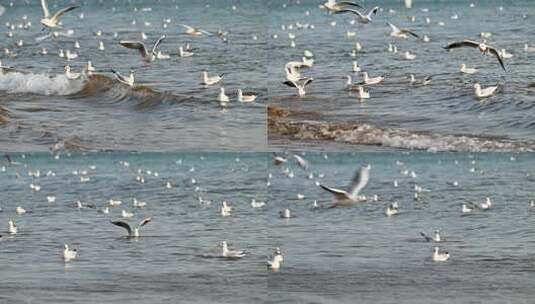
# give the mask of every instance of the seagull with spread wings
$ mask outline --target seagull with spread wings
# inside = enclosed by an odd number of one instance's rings
[[[359,23],[365,24],[370,23],[372,20],[372,15],[376,15],[379,8],[380,7],[376,6],[364,14],[357,10],[351,9],[342,9],[338,11],[334,12],[335,14],[348,13],[352,13],[356,15],[357,15]]]
[[[41,4],[43,12],[43,19],[40,21],[43,26],[50,29],[59,27],[59,20],[62,15],[68,12],[77,8],[79,8],[79,6],[70,6],[62,9],[57,12],[52,16],[51,16],[47,5],[46,0],[41,0]]]
[[[336,0],[329,0],[322,5],[322,6],[331,12],[335,12],[339,11],[343,9],[347,6],[352,6],[357,7],[361,9],[363,9],[364,8],[360,5],[354,2],[346,1],[342,1],[336,2]]]
[[[478,42],[470,40],[462,40],[464,41],[456,42],[452,43],[443,48],[447,49],[445,50],[450,50],[455,48],[468,47],[474,48],[478,49],[481,53],[485,55],[487,54],[491,54],[495,56],[503,70],[506,71],[503,61],[497,49],[488,45],[487,45],[485,41],[481,42]]]
[[[419,36],[415,33],[407,29],[400,28],[388,22],[387,21],[387,25],[391,28],[391,31],[390,36],[393,37],[407,39],[409,34],[410,35],[416,38],[419,38]]]
[[[130,49],[135,49],[139,51],[144,61],[149,62],[150,62],[154,61],[157,57],[157,53],[156,51],[160,44],[166,37],[165,35],[162,35],[154,44],[150,53],[143,42],[135,41],[120,41],[119,43],[123,46]]]
[[[137,227],[133,227],[129,224],[127,222],[121,221],[112,221],[111,223],[117,226],[122,227],[126,229],[129,237],[137,238],[140,237],[139,229],[153,220],[151,219],[153,218],[149,217],[142,220]]]
[[[320,184],[320,187],[327,191],[331,193],[335,196],[335,201],[332,207],[352,205],[356,203],[360,202],[364,200],[362,196],[359,196],[360,191],[368,184],[369,178],[369,173],[372,166],[368,165],[360,168],[354,176],[347,190],[343,190],[329,187]]]

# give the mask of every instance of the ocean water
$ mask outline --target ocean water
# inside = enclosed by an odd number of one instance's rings
[[[282,249],[284,264],[280,272],[270,274],[268,279],[269,303],[530,303],[535,295],[532,287],[535,277],[534,209],[528,207],[529,200],[533,199],[535,157],[531,154],[405,153],[337,153],[319,154],[308,152],[304,157],[310,162],[307,173],[292,163],[290,168],[271,166],[272,182],[269,194],[270,209],[267,213],[269,239]],[[344,189],[357,169],[364,164],[371,164],[369,185],[360,193],[370,198],[377,194],[379,200],[350,207],[328,209],[332,201],[332,195],[316,186],[316,181],[328,186]],[[450,253],[450,259],[442,264],[431,260],[434,244],[425,242],[418,232],[432,233],[439,228],[445,241],[436,245]],[[467,215],[461,215],[461,203],[466,202],[482,203],[489,196],[493,204],[492,209]],[[385,207],[394,200],[399,202],[399,214],[391,217],[385,216]],[[296,218],[278,219],[278,211],[289,207]],[[413,201],[414,185],[422,186],[421,201]],[[312,209],[314,199],[323,208]],[[288,172],[294,172],[294,178],[288,178]],[[297,197],[297,193],[305,195],[301,201]],[[453,181],[459,182],[457,187],[452,186]],[[398,180],[398,188],[392,185]]]
[[[366,7],[381,6],[381,10],[370,24],[349,24],[354,19],[352,14],[333,15],[318,7],[321,1],[270,1],[269,58],[269,101],[272,106],[292,111],[292,116],[280,120],[280,125],[270,129],[270,144],[284,147],[293,145],[285,143],[292,140],[315,144],[319,148],[327,148],[334,141],[351,145],[364,145],[406,149],[461,151],[534,150],[535,91],[530,85],[533,81],[531,63],[535,55],[524,51],[524,44],[533,45],[535,3],[531,1],[414,1],[413,9],[407,10],[401,1],[385,1],[363,1]],[[285,80],[284,65],[290,61],[300,61],[306,49],[314,54],[315,65],[301,74],[315,79],[307,88],[307,96],[298,99],[295,89],[281,84]],[[481,40],[480,32],[491,32],[492,36],[486,39],[490,45],[509,50],[515,57],[505,60],[506,72],[502,71],[495,58],[484,56],[472,49],[459,49],[448,52],[442,48],[449,43],[464,39]],[[352,73],[353,59],[372,77],[384,75],[386,79],[383,84],[368,87],[371,98],[360,102],[355,95],[344,90],[347,75],[352,75],[355,83],[362,81],[361,75]],[[389,36],[390,32],[387,22],[409,29],[422,36],[427,35],[431,40],[427,43],[413,38],[397,39]],[[499,84],[499,93],[482,101],[475,100],[473,86],[478,81],[483,87]],[[408,74],[414,74],[419,83],[425,76],[432,76],[432,82],[425,86],[409,84]],[[460,74],[461,63],[480,69],[476,75]],[[401,59],[400,52],[409,51],[417,56],[411,61]],[[353,58],[349,54],[358,40],[363,49]],[[400,53],[394,54],[387,51],[389,42],[395,44]],[[296,47],[290,47],[289,33],[294,34]],[[347,38],[346,31],[356,32],[356,36]],[[298,28],[296,24],[314,26],[314,28]],[[415,16],[414,23],[408,19]]]
[[[306,172],[290,160],[282,166],[274,166],[269,153],[98,153],[63,155],[57,160],[47,153],[10,154],[13,164],[0,164],[0,222],[2,226],[0,242],[0,301],[12,303],[92,303],[96,302],[173,303],[352,303],[468,303],[484,301],[488,303],[530,303],[534,295],[532,286],[535,279],[534,209],[527,205],[533,197],[535,158],[532,154],[402,153],[309,153],[300,153],[310,164]],[[370,182],[361,194],[370,198],[377,194],[378,200],[350,207],[329,209],[333,197],[316,185],[316,181],[324,185],[343,188],[360,165],[371,164]],[[122,209],[134,212],[133,224],[150,215],[153,221],[143,227],[140,239],[127,239],[125,230],[109,222],[121,218]],[[418,232],[431,233],[440,228],[444,242],[437,244],[452,255],[447,262],[437,263],[430,260],[434,244],[425,242]],[[219,259],[217,244],[226,239],[232,247],[248,250],[251,254],[240,260]],[[489,196],[493,203],[492,209],[462,216],[461,202],[479,203]],[[280,247],[284,256],[283,267],[277,272],[267,271],[265,264],[274,247]],[[78,259],[63,263],[60,255],[65,242],[78,250]],[[389,218],[384,215],[385,206],[393,201],[399,201],[400,214]],[[111,199],[123,201],[121,206],[112,208],[109,215],[98,213]],[[232,206],[231,216],[221,217],[219,207],[224,199]],[[15,219],[20,233],[7,235],[7,220]],[[296,217],[282,220],[278,212],[288,207]],[[413,201],[414,184],[423,187],[419,201]],[[251,199],[267,202],[265,207],[255,209],[250,206]],[[133,197],[148,204],[142,209],[132,207]],[[77,200],[97,208],[78,209],[75,204]],[[21,216],[14,213],[18,205],[29,211]],[[42,186],[39,192],[30,190],[30,183]],[[49,195],[57,196],[54,203],[46,201]],[[145,183],[136,182],[137,175],[145,178]],[[39,178],[27,175],[40,170]],[[314,199],[321,208],[312,209]],[[198,196],[211,203],[199,203]],[[91,178],[81,183],[80,176]]]
[[[29,30],[16,29],[12,38],[6,37],[9,29],[3,26],[0,32],[1,58],[3,65],[14,67],[27,73],[8,73],[0,77],[0,145],[3,151],[45,151],[58,142],[74,149],[83,150],[174,151],[181,150],[266,150],[266,73],[265,6],[262,1],[205,1],[199,2],[166,0],[160,1],[49,1],[50,12],[74,3],[82,7],[63,15],[64,31],[73,30],[73,35],[35,41],[48,33],[41,30],[40,21],[42,13],[39,1],[1,1],[0,5],[7,9],[1,17],[2,23],[22,24],[24,15],[32,25]],[[167,37],[159,49],[172,57],[167,60],[158,60],[148,65],[142,61],[137,51],[123,48],[118,40],[141,40],[141,31],[147,35],[146,45],[151,45],[164,33]],[[100,75],[86,80],[70,81],[63,76],[64,65],[69,64],[75,72],[80,72],[90,59]],[[187,24],[214,33],[228,31],[228,44],[216,36],[187,37],[181,24]],[[132,68],[135,72],[138,87],[132,89],[118,83],[109,70],[113,68],[127,75]],[[210,75],[225,74],[223,81],[219,84],[206,88],[200,84],[202,71],[208,71]],[[247,105],[237,102],[236,92],[238,88],[259,94],[256,102]],[[216,99],[222,85],[232,100],[227,108],[221,107]],[[185,59],[178,56],[178,48],[190,44],[196,54]],[[80,57],[69,61],[57,55],[60,49],[76,52]],[[17,57],[7,56],[2,52],[7,46]],[[98,51],[99,41],[104,43],[105,51]],[[48,49],[48,55],[40,55],[41,48]],[[74,49],[74,41],[79,41],[81,49]],[[23,39],[24,47],[14,46]],[[102,36],[96,36],[96,31],[102,31]]]
[[[120,303],[126,301],[134,303],[258,303],[264,299],[266,282],[265,256],[269,253],[263,212],[251,209],[250,199],[266,200],[267,155],[250,153],[236,154],[221,153],[167,154],[99,153],[95,154],[64,156],[57,160],[45,153],[38,154],[11,154],[12,160],[20,164],[6,166],[6,172],[1,172],[0,217],[1,228],[0,249],[2,275],[0,279],[0,302],[19,303],[95,303],[99,302]],[[153,221],[141,228],[141,239],[126,239],[126,230],[111,224],[111,220],[121,219],[122,208],[135,214],[129,222],[133,224],[150,215]],[[226,239],[232,247],[249,250],[251,254],[243,260],[231,261],[219,258],[217,244]],[[61,255],[64,242],[78,249],[78,258],[71,263],[64,264]],[[110,199],[121,200],[122,205],[111,210],[107,215],[96,212],[106,205]],[[224,199],[234,208],[230,217],[219,216],[219,206]],[[14,236],[7,235],[7,220],[13,217],[20,231]],[[132,197],[147,203],[144,209],[133,208]],[[79,210],[74,203],[78,200],[97,207]],[[29,212],[19,216],[15,212],[16,206],[21,206]],[[31,191],[29,183],[41,185],[40,192]],[[27,172],[40,170],[40,177],[30,177]],[[90,181],[82,183],[80,177],[84,170]],[[199,203],[198,196],[211,201],[210,205]],[[48,203],[47,198],[50,194],[56,196],[55,203]],[[137,175],[145,177],[144,185],[135,180]],[[54,172],[56,176],[46,176],[48,171]],[[166,182],[171,182],[172,189],[166,188]]]

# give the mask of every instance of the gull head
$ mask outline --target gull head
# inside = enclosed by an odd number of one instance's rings
[[[474,88],[477,89],[481,89],[481,87],[479,83],[475,83],[477,84],[474,84]]]

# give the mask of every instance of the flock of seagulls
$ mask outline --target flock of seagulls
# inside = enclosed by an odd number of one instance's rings
[[[383,12],[383,8],[376,6],[367,9],[359,3],[354,1],[340,1],[330,0],[319,6],[324,9],[331,15],[350,14],[356,18],[350,21],[351,26],[356,23],[362,24],[359,36],[366,36],[366,26],[373,26],[375,16]],[[313,68],[313,53],[309,50],[304,50],[305,56],[301,61],[290,61],[284,67],[286,78],[283,84],[297,89],[297,96],[303,98],[306,94],[306,87],[311,84],[313,78],[302,75],[303,70]],[[480,42],[468,39],[447,44],[443,49],[450,51],[455,49],[468,48],[476,49],[485,56],[489,55],[496,59],[503,71],[506,72],[505,60],[515,56],[504,49],[499,49],[488,44],[487,40],[493,35],[488,32],[482,32],[481,37],[486,39]],[[369,77],[365,67],[358,66],[358,61],[353,61],[352,73],[362,75],[362,81],[355,83],[348,81],[345,88],[349,91],[354,92],[358,100],[362,101],[371,97],[369,88],[382,83],[385,79],[386,74],[375,77]],[[412,38],[416,41],[425,43],[430,41],[429,35],[421,35],[410,29],[400,27],[390,22],[385,23],[390,29],[389,37],[396,39],[407,39]],[[291,30],[296,29],[302,30],[315,29],[315,25],[299,22],[293,24],[280,26],[283,30],[288,32],[291,48],[297,47],[295,42],[297,35]],[[473,93],[476,99],[481,100],[494,95],[498,90],[498,85],[491,85],[484,87],[480,84],[475,84]],[[417,59],[417,54],[407,50],[400,52],[395,44],[389,42],[387,50],[391,53],[398,54],[400,59],[411,61]],[[423,76],[424,80],[419,82],[415,80],[414,74],[408,74],[409,85],[418,84],[422,86],[430,85],[434,75]],[[354,48],[349,52],[350,57],[360,57],[365,58],[366,54],[362,52],[362,44],[357,41]],[[475,74],[479,71],[475,68],[467,67],[466,63],[462,63],[460,72],[466,74]],[[348,30],[346,34],[347,38],[356,37],[356,32]],[[531,47],[526,44],[524,50],[528,52],[535,50],[535,47]],[[410,16],[409,21],[414,22],[416,16]],[[330,26],[336,26],[337,22],[332,20]],[[459,15],[455,15],[450,19],[458,19]],[[426,23],[430,24],[430,18],[426,17]],[[305,15],[309,16],[310,12],[306,10]],[[396,12],[394,10],[390,10],[391,15]],[[279,38],[276,33],[273,38]],[[429,12],[428,8],[422,11]]]
[[[42,18],[40,22],[43,30],[49,33],[35,39],[38,47],[41,43],[50,38],[60,42],[63,36],[70,40],[77,36],[74,30],[65,28],[62,21],[71,14],[70,12],[77,10],[82,10],[82,6],[74,5],[65,7],[58,10],[55,14],[51,14],[46,0],[40,0],[42,9]],[[125,48],[137,51],[145,65],[141,68],[150,68],[153,62],[171,59],[172,55],[165,53],[160,49],[163,42],[167,39],[167,35],[161,35],[151,46],[143,42],[149,38],[145,32],[141,32],[141,40],[119,40],[119,32],[112,32],[113,38],[117,40],[117,44]],[[136,88],[138,84],[134,75],[136,71],[132,69],[129,73],[120,73],[117,68],[98,69],[93,66],[92,62],[88,61],[81,71],[75,71],[72,64],[65,65],[63,69],[65,77],[71,81],[89,80],[96,73],[102,74],[107,72],[111,73],[120,84],[130,88]],[[213,37],[220,40],[224,43],[228,44],[229,31],[219,30],[215,33],[185,24],[179,24],[178,34],[193,37]],[[258,93],[252,92],[247,92],[242,88],[236,88],[235,100],[241,103],[251,103],[257,101]],[[215,85],[220,85],[220,92],[226,90],[222,85],[222,73],[217,76],[207,76],[208,71],[203,71],[201,84],[206,88]],[[60,48],[58,52],[59,57],[71,61],[76,61],[79,57],[78,51]],[[194,48],[188,43],[185,45],[181,45],[178,49],[177,56],[185,58],[195,56]],[[214,100],[219,101],[220,106],[227,107],[232,99],[224,93],[214,96]],[[28,71],[6,66],[2,66],[0,61],[0,77],[5,73],[15,72],[26,73]],[[8,21],[6,25],[10,29],[7,33],[8,38],[16,37],[16,24]],[[104,54],[109,53],[103,40],[99,40],[96,47]],[[4,51],[5,55],[13,60],[17,57],[16,53],[5,46]],[[25,14],[23,18],[24,29],[30,30],[31,22]],[[83,51],[87,48],[81,47],[80,40],[74,40],[73,45],[75,50]],[[96,39],[110,33],[101,30],[97,30],[93,33]],[[44,55],[53,54],[51,50],[41,46],[39,54]],[[166,17],[163,21],[163,29],[168,28],[171,23],[171,19]],[[17,49],[25,46],[23,39],[15,41]],[[81,22],[86,17],[82,11],[78,16]],[[151,22],[144,22],[145,26],[149,26]],[[132,20],[132,25],[136,25],[136,21]],[[147,14],[153,10],[145,10]],[[253,40],[259,39],[254,35]]]

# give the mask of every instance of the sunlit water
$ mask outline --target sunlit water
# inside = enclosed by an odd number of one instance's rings
[[[534,137],[535,93],[529,86],[533,81],[531,63],[535,55],[524,51],[524,43],[533,44],[534,2],[527,1],[415,1],[412,10],[405,9],[402,1],[365,1],[365,7],[379,5],[382,9],[370,24],[349,24],[354,18],[352,14],[333,15],[318,7],[320,1],[302,1],[298,4],[292,2],[283,8],[284,1],[273,1],[270,5],[271,14],[269,48],[269,92],[271,104],[305,113],[315,112],[321,116],[312,118],[306,114],[292,119],[302,123],[321,122],[330,125],[333,136],[340,141],[356,144],[380,144],[392,147],[449,150],[481,150],[466,143],[458,143],[457,139],[462,136],[477,138],[497,138],[501,140],[528,143],[532,150]],[[297,98],[295,89],[284,86],[284,65],[290,61],[300,61],[305,50],[313,51],[315,63],[312,68],[303,71],[303,75],[315,79],[307,88],[307,97]],[[513,54],[513,58],[504,60],[508,72],[503,72],[495,58],[483,56],[473,49],[459,49],[448,52],[443,49],[448,43],[465,39],[481,40],[480,32],[491,32],[488,43]],[[361,75],[352,73],[353,59],[372,77],[383,75],[386,79],[383,84],[368,87],[371,98],[360,102],[355,95],[344,90],[347,75],[352,75],[355,83],[362,81]],[[349,136],[334,134],[341,123],[360,125],[366,122],[379,135],[363,138],[363,130]],[[389,36],[390,29],[385,22],[390,22],[402,28],[408,28],[421,36],[426,35],[431,39],[428,43],[413,38],[397,39]],[[482,101],[475,100],[473,86],[477,81],[484,87],[497,84],[501,87],[496,95]],[[433,76],[432,82],[427,86],[409,85],[409,74],[414,74],[419,84],[425,76]],[[459,72],[461,63],[480,69],[476,75],[466,75]],[[436,135],[432,140],[425,138],[409,141],[413,134],[423,132]],[[417,56],[411,61],[401,59],[400,52],[409,51]],[[363,49],[353,58],[349,54],[358,40]],[[387,51],[389,42],[395,44],[400,53],[394,54]],[[311,138],[307,132],[296,133],[296,139],[306,140]],[[294,48],[290,47],[289,33],[296,35]],[[314,25],[314,29],[298,29],[296,23],[303,25]],[[382,131],[386,129],[407,132],[401,135]],[[356,32],[356,36],[347,38],[346,31]],[[471,2],[475,3],[475,8],[468,8]],[[414,23],[409,20],[409,16],[415,16]],[[459,19],[452,19],[455,14]]]
[[[8,27],[3,27],[0,34],[0,44],[17,55],[13,58],[2,53],[3,65],[15,67],[30,74],[9,73],[0,77],[0,106],[6,109],[8,121],[0,130],[0,143],[4,151],[46,150],[58,141],[86,150],[124,150],[147,151],[264,149],[266,145],[265,111],[266,91],[265,5],[260,1],[205,1],[201,3],[188,1],[49,1],[50,12],[70,4],[79,4],[82,8],[66,13],[62,19],[65,30],[75,30],[71,37],[62,36],[38,42],[34,39],[44,36],[39,23],[42,16],[40,1],[13,1],[14,7],[9,7],[9,1],[0,1],[7,10],[1,18],[2,23],[22,24],[24,14],[33,25],[29,30],[15,29],[13,38],[7,38]],[[167,60],[158,60],[147,65],[136,50],[127,49],[118,44],[119,40],[140,40],[142,31],[149,37],[144,41],[149,47],[164,33],[167,37],[159,49],[172,57]],[[68,64],[78,73],[89,59],[103,76],[85,81],[70,81],[62,76],[64,66]],[[184,28],[179,24],[187,24],[214,33],[220,30],[228,32],[228,45],[215,35],[196,37],[184,35]],[[118,83],[109,71],[113,68],[127,75],[131,69],[136,71],[136,81],[139,87],[132,89]],[[206,88],[200,84],[202,71],[208,71],[210,75],[225,74],[223,82]],[[237,102],[236,92],[238,88],[259,94],[256,102],[247,105]],[[216,99],[222,85],[232,100],[225,110]],[[196,55],[186,58],[178,57],[178,48],[189,43]],[[60,49],[76,52],[80,57],[69,61],[57,55]],[[24,46],[20,48],[14,46],[18,40],[23,40]],[[98,51],[99,41],[104,43],[105,51]],[[48,55],[40,55],[42,47],[48,49]],[[74,49],[74,41],[79,41],[81,49]],[[102,36],[96,36],[96,31],[102,31]],[[163,29],[164,21],[169,26]],[[79,19],[82,12],[85,19]]]

